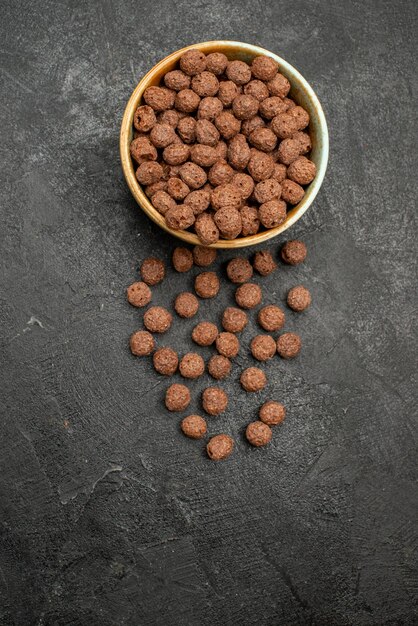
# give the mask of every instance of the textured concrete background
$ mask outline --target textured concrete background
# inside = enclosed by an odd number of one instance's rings
[[[0,462],[0,624],[85,626],[408,625],[417,624],[417,440],[414,368],[414,289],[416,285],[414,210],[416,174],[416,62],[417,5],[413,2],[303,2],[298,0],[223,2],[46,1],[16,2],[2,2],[0,50],[1,163],[1,357],[2,363]],[[236,379],[241,367],[251,360],[244,351],[225,387],[232,398],[227,414],[210,420],[210,432],[228,431],[238,439],[234,456],[222,465],[207,462],[200,443],[189,441],[178,432],[178,418],[164,412],[162,398],[167,381],[157,377],[146,361],[132,358],[126,340],[140,324],[140,314],[125,303],[124,288],[135,278],[138,261],[156,250],[167,259],[175,241],[162,234],[135,206],[120,172],[117,134],[126,100],[142,74],[167,53],[192,42],[225,37],[259,44],[287,58],[312,83],[324,107],[330,127],[331,155],[326,181],[312,209],[288,234],[306,240],[310,258],[302,268],[284,268],[262,282],[267,301],[281,302],[289,286],[302,281],[313,291],[314,305],[304,316],[288,315],[288,328],[300,330],[304,341],[303,354],[293,363],[268,363],[269,388],[259,397],[243,396]],[[285,401],[289,416],[266,450],[249,449],[241,433],[263,399],[273,396]],[[170,270],[168,281],[155,289],[155,300],[167,304],[192,278],[177,279]],[[217,301],[202,303],[201,317],[213,316],[233,298],[228,284]],[[184,352],[192,323],[184,322],[165,340]],[[192,383],[195,410],[202,382]],[[245,345],[256,327],[244,332]],[[284,237],[269,246],[275,253]],[[221,271],[230,254],[219,258]]]

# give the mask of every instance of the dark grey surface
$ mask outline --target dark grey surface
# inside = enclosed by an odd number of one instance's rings
[[[411,625],[417,623],[417,453],[414,303],[416,246],[414,216],[416,169],[415,115],[417,10],[415,2],[177,2],[9,2],[2,2],[0,52],[1,162],[1,357],[2,361],[0,463],[0,625],[197,625]],[[156,61],[184,44],[223,37],[259,44],[287,58],[311,82],[324,107],[330,128],[331,150],[327,179],[312,209],[287,235],[305,239],[310,255],[303,268],[281,268],[274,276],[261,281],[268,302],[282,302],[288,287],[302,281],[312,290],[314,305],[303,317],[288,313],[288,328],[300,330],[305,344],[300,358],[289,364],[276,359],[266,366],[270,386],[257,398],[243,395],[236,380],[241,367],[251,362],[245,349],[226,385],[231,401],[225,416],[209,419],[211,432],[227,431],[238,440],[233,458],[221,465],[206,461],[202,444],[187,440],[178,431],[179,418],[164,411],[162,399],[167,382],[153,373],[148,360],[134,360],[127,348],[127,337],[140,326],[140,313],[126,304],[123,290],[135,278],[138,260],[155,251],[167,260],[175,242],[160,232],[137,208],[122,177],[118,154],[118,131],[124,105],[137,81]],[[273,396],[286,402],[289,416],[266,450],[249,449],[241,433],[263,399]],[[177,291],[191,285],[191,275],[180,279],[170,270],[164,285],[155,288],[155,302],[170,304]],[[232,286],[224,285],[217,301],[201,303],[201,318],[215,316],[232,298]],[[184,352],[193,322],[183,322],[163,340]],[[204,382],[194,382],[192,408],[199,411],[198,394]],[[254,323],[242,338],[245,346],[255,329]],[[276,255],[282,237],[268,246]],[[223,253],[219,267],[231,256]]]

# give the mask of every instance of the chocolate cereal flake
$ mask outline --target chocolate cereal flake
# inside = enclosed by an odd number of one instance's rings
[[[127,289],[127,298],[130,304],[136,307],[143,307],[147,305],[152,299],[152,295],[151,291],[149,287],[146,283],[138,281],[130,285]]]
[[[203,438],[207,431],[207,425],[205,419],[198,415],[190,415],[181,420],[181,429],[184,434],[188,437],[194,439],[199,439]]]
[[[245,391],[250,392],[257,392],[261,390],[266,386],[267,382],[266,376],[264,372],[260,369],[256,367],[251,367],[244,370],[241,375],[240,380],[241,385]]]
[[[246,429],[246,438],[250,444],[257,447],[261,447],[267,445],[271,440],[272,436],[272,432],[270,427],[266,424],[261,421],[256,421],[249,424]]]
[[[173,384],[167,389],[165,397],[165,402],[166,408],[170,411],[182,411],[186,409],[190,402],[191,398],[190,392],[188,388],[184,385],[180,384]]]
[[[259,412],[259,419],[267,425],[272,426],[282,423],[285,418],[286,413],[286,409],[281,403],[274,401],[267,401],[260,407]]]
[[[136,356],[146,356],[152,353],[155,348],[155,342],[153,337],[150,332],[144,331],[137,331],[131,335],[130,340],[130,348],[132,353]]]
[[[171,376],[176,372],[178,365],[179,360],[176,352],[172,349],[168,347],[162,347],[155,352],[153,356],[153,365],[155,370],[159,373],[166,376]]]
[[[208,456],[211,460],[216,461],[224,460],[230,456],[233,450],[234,444],[233,439],[229,436],[225,434],[220,434],[211,438],[208,443],[206,447]]]

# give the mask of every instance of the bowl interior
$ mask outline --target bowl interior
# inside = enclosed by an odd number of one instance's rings
[[[154,66],[140,81],[129,99],[122,121],[120,140],[121,161],[125,177],[132,193],[138,203],[152,220],[166,231],[191,244],[200,244],[199,240],[195,234],[188,231],[176,231],[167,227],[164,217],[154,208],[136,179],[134,165],[130,156],[129,147],[133,137],[133,118],[135,110],[141,103],[143,93],[147,87],[160,84],[165,73],[177,67],[180,56],[189,48],[197,48],[206,53],[218,51],[225,53],[229,60],[239,59],[249,63],[257,56],[266,55],[276,60],[279,65],[279,71],[288,78],[291,84],[290,96],[308,111],[310,118],[309,132],[312,142],[312,149],[310,157],[317,167],[317,174],[313,182],[306,188],[304,197],[300,203],[289,210],[285,222],[275,228],[246,237],[241,237],[231,241],[221,240],[211,246],[219,248],[235,248],[259,244],[286,230],[300,218],[312,203],[323,181],[328,159],[328,131],[322,108],[312,88],[296,69],[276,55],[262,48],[248,44],[229,41],[214,41],[192,45],[172,53]]]

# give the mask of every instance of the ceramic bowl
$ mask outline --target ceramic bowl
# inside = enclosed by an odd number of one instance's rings
[[[192,48],[196,48],[207,54],[211,52],[223,52],[230,60],[239,59],[249,63],[258,55],[267,55],[277,61],[281,73],[287,77],[291,85],[290,96],[308,111],[310,116],[309,134],[312,140],[312,150],[310,158],[316,164],[317,170],[316,177],[306,189],[305,194],[301,202],[289,210],[285,222],[274,228],[253,235],[232,240],[220,240],[211,247],[218,248],[235,248],[256,245],[274,237],[287,229],[300,219],[313,202],[322,184],[327,166],[329,146],[327,125],[323,111],[315,92],[309,84],[295,68],[283,59],[269,51],[253,45],[231,41],[212,41],[190,45],[174,52],[155,65],[140,81],[133,92],[127,104],[123,117],[120,135],[120,152],[123,171],[129,187],[135,199],[144,212],[159,226],[176,237],[190,244],[202,244],[193,232],[172,230],[166,225],[164,217],[154,208],[135,177],[135,167],[130,155],[129,147],[133,137],[133,118],[135,110],[141,103],[142,94],[147,87],[159,84],[165,74],[176,67],[182,54]]]

